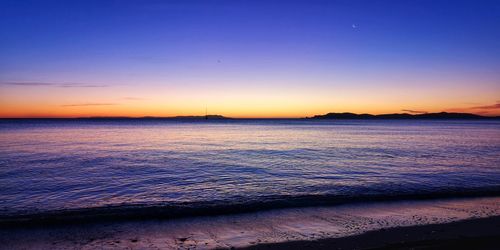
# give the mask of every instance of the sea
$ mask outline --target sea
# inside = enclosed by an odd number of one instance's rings
[[[447,197],[500,195],[500,120],[372,120],[256,119],[238,120],[98,119],[2,119],[0,123],[0,221],[23,219],[100,216],[123,217],[144,217],[153,216],[172,217],[205,214],[219,214],[289,207],[298,207],[387,200],[424,199]]]

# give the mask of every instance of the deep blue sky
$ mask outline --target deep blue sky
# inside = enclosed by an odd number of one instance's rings
[[[0,97],[4,106],[43,105],[59,106],[71,104],[93,106],[89,112],[79,110],[77,114],[98,113],[100,103],[107,112],[125,113],[131,109],[137,110],[132,114],[182,114],[204,109],[207,104],[217,111],[233,115],[252,116],[260,114],[265,106],[275,106],[277,110],[266,112],[263,116],[295,116],[326,111],[390,112],[405,109],[422,109],[432,111],[448,109],[465,109],[479,105],[495,105],[500,98],[500,1],[224,1],[14,1],[0,0]],[[142,103],[127,103],[119,98],[142,99]],[[34,98],[30,104],[21,102],[24,94]],[[151,107],[162,106],[161,112]],[[53,112],[65,113],[68,109]]]

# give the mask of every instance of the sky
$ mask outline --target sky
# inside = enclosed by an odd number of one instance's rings
[[[122,0],[44,1],[0,0],[0,117],[170,116],[191,115],[218,114],[231,117],[303,117],[332,112],[381,113],[464,112],[486,115],[500,115],[500,1],[416,0],[314,1],[130,1]]]

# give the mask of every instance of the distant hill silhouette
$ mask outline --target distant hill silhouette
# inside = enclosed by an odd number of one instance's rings
[[[234,118],[225,117],[221,115],[208,115],[204,116],[183,116],[163,117],[150,116],[138,117],[81,117],[76,119],[118,119],[116,120],[123,119],[146,119],[156,120],[154,119],[163,120],[161,119],[170,120],[203,120],[207,119],[211,120],[224,119],[232,119]]]
[[[317,115],[312,117],[308,117],[305,119],[436,119],[440,120],[459,119],[464,119],[468,120],[475,119],[500,119],[499,115],[495,117],[483,116],[474,114],[466,113],[448,113],[446,112],[434,113],[414,114],[414,115],[406,113],[384,114],[379,115],[365,114],[358,114],[345,112],[343,113],[330,113],[323,115]]]
[[[221,116],[223,115],[209,115],[205,116],[182,116],[168,117],[171,119],[205,119],[212,119],[210,120],[217,119],[232,119],[232,118]]]

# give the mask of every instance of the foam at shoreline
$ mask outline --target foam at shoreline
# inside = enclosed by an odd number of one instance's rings
[[[251,213],[216,216],[195,217],[169,220],[153,220],[91,223],[87,224],[70,224],[47,227],[13,228],[1,229],[0,239],[8,249],[33,248],[41,249],[66,248],[138,248],[186,249],[195,247],[199,249],[222,248],[251,246],[255,244],[343,237],[383,228],[442,223],[474,218],[481,218],[500,215],[500,197],[488,197],[486,198],[468,198],[435,200],[378,202],[321,207],[311,207],[280,209]]]

